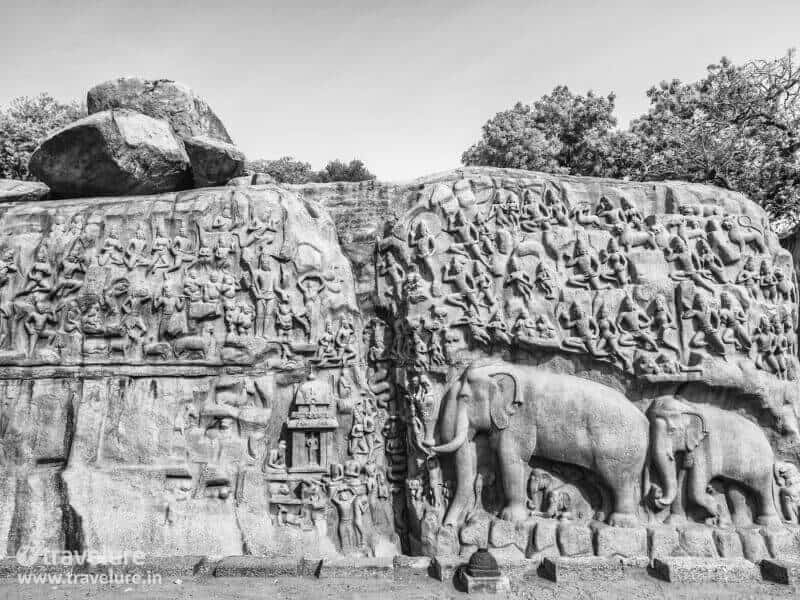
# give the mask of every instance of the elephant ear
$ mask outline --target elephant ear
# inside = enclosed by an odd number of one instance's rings
[[[517,394],[517,383],[514,377],[507,373],[499,373],[491,376],[493,387],[493,391],[490,403],[490,413],[493,424],[498,430],[502,430],[508,427],[511,415],[515,412],[518,403]]]
[[[708,433],[703,419],[700,415],[692,413],[687,413],[686,440],[686,450],[690,452],[694,451],[704,439]]]

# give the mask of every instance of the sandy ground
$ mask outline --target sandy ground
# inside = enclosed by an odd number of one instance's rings
[[[800,588],[775,584],[700,585],[674,584],[659,581],[643,573],[635,573],[620,581],[588,581],[575,584],[553,583],[535,576],[524,579],[512,580],[512,593],[502,596],[469,595],[455,590],[453,586],[424,576],[312,578],[288,577],[267,580],[259,578],[210,578],[203,580],[166,581],[159,585],[93,587],[86,585],[23,585],[10,581],[0,582],[0,599],[16,600],[109,599],[123,598],[133,600],[196,598],[200,600],[209,599],[276,600],[280,599],[303,600],[345,599],[366,600],[395,598],[444,600],[452,598],[499,597],[530,600],[639,599],[695,599],[715,598],[727,600],[800,597]]]

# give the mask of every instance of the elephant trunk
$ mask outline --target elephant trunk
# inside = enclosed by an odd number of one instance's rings
[[[663,486],[662,493],[653,498],[654,503],[661,509],[668,507],[674,502],[677,496],[677,469],[671,439],[667,434],[665,422],[656,420],[654,423],[652,440],[653,446],[652,457]]]
[[[431,447],[431,451],[442,454],[455,452],[464,445],[468,438],[469,426],[469,418],[466,405],[460,404],[458,408],[457,417],[455,427],[455,431],[451,440],[440,445]]]

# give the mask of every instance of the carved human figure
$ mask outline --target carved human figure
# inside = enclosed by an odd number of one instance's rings
[[[447,216],[447,223],[443,230],[457,238],[460,241],[450,245],[449,251],[454,252],[465,253],[472,258],[482,262],[486,262],[481,251],[481,246],[478,229],[474,224],[468,221],[462,210],[460,209]]]
[[[334,489],[331,497],[331,501],[337,509],[338,517],[338,522],[337,529],[341,547],[343,552],[347,552],[352,548],[355,541],[353,533],[354,503],[357,497],[353,490],[349,487],[343,487]]]
[[[37,299],[34,303],[34,309],[27,316],[24,322],[24,328],[28,336],[27,358],[32,358],[38,341],[43,339],[50,345],[58,332],[51,327],[57,323],[57,319],[52,307],[49,303],[42,299]]]
[[[549,213],[537,195],[532,190],[528,189],[523,193],[520,220],[520,229],[524,232],[534,232],[541,228],[542,224],[549,219]]]
[[[604,220],[606,225],[614,227],[613,226],[627,222],[622,209],[615,207],[607,197],[601,196],[596,209],[597,216]]]
[[[700,270],[700,274],[713,281],[720,283],[728,283],[728,278],[722,261],[713,251],[706,240],[701,238],[696,243],[695,248],[695,252],[699,260]]]
[[[704,279],[699,271],[701,265],[700,260],[695,253],[690,251],[685,240],[679,236],[674,236],[671,241],[669,246],[664,249],[665,259],[667,262],[674,263],[676,268],[670,273],[670,278],[676,281],[690,280],[696,285],[712,293],[714,292],[713,287],[707,282]]]
[[[83,283],[82,275],[86,274],[85,260],[76,247],[72,247],[74,248],[63,258],[60,270],[56,279],[56,283],[50,293],[50,297],[66,296],[76,292],[82,287]]]
[[[159,320],[158,333],[159,340],[164,340],[180,336],[186,332],[188,328],[183,311],[185,307],[185,299],[181,296],[176,295],[172,287],[168,284],[163,286],[161,295],[154,300],[153,305],[154,311],[161,311],[161,316]]]
[[[336,334],[335,343],[338,358],[343,366],[350,364],[356,360],[358,353],[354,322],[351,317],[346,317],[341,320]]]
[[[624,286],[628,284],[630,280],[629,271],[629,261],[625,253],[620,249],[618,241],[612,237],[608,241],[607,249],[600,253],[600,263],[606,265],[609,269],[608,273],[601,274],[601,279],[612,282],[619,286]]]
[[[756,348],[755,366],[760,369],[780,375],[781,369],[775,354],[775,337],[772,332],[768,317],[762,314],[755,329],[753,337],[753,342]]]
[[[563,329],[567,330],[574,334],[562,340],[562,344],[565,348],[580,351],[585,351],[594,356],[599,356],[595,341],[598,334],[598,328],[597,324],[592,316],[588,314],[578,302],[573,302],[571,309],[570,314],[563,310],[557,313],[557,319],[560,323]]]
[[[524,299],[525,303],[528,304],[532,301],[533,287],[534,283],[530,274],[525,271],[518,256],[512,255],[509,260],[508,265],[509,272],[503,285],[509,287],[520,296]]]
[[[624,346],[632,346],[640,344],[640,343],[654,351],[658,349],[657,343],[650,334],[651,320],[636,302],[630,294],[626,294],[622,300],[616,322],[620,335],[619,343]]]
[[[129,272],[139,266],[148,266],[150,261],[146,259],[145,252],[147,245],[147,238],[144,225],[140,223],[135,232],[134,237],[130,239],[126,248],[123,254],[122,261]]]
[[[25,283],[22,289],[16,293],[15,297],[23,296],[28,294],[41,292],[49,294],[52,290],[53,282],[53,269],[50,263],[49,256],[48,246],[42,243],[36,251],[35,261],[27,275]]]
[[[752,299],[757,299],[759,294],[760,286],[759,277],[756,272],[755,261],[755,257],[752,255],[747,256],[743,265],[736,279],[736,283],[739,285],[743,285]]]
[[[575,243],[572,258],[566,261],[566,268],[574,268],[574,275],[567,279],[567,285],[594,290],[608,289],[610,285],[601,283],[599,272],[600,262],[595,253],[587,241],[579,237]]]
[[[765,301],[773,303],[778,302],[778,291],[777,287],[778,283],[777,279],[767,259],[762,259],[760,266],[758,280],[762,295]]]
[[[535,284],[544,294],[546,299],[551,300],[555,299],[555,289],[557,285],[556,277],[552,269],[542,260],[537,267],[535,273]]]
[[[440,274],[441,268],[436,257],[436,242],[427,225],[424,221],[420,221],[416,229],[416,234],[411,236],[408,245],[416,250],[416,255],[423,263],[432,279],[431,294],[435,297],[441,295]]]
[[[682,315],[683,320],[693,320],[695,332],[689,341],[689,346],[696,348],[707,348],[725,357],[727,351],[719,330],[721,321],[719,312],[708,304],[706,300],[700,293],[696,293],[692,303],[692,307],[685,310]]]
[[[596,349],[598,354],[606,354],[615,357],[621,361],[625,370],[632,373],[633,367],[632,360],[622,349],[620,341],[620,332],[617,326],[610,316],[610,311],[605,303],[601,303],[597,313],[596,319],[598,330],[598,340]]]
[[[117,266],[123,265],[122,254],[123,256],[123,247],[119,237],[119,230],[117,226],[111,226],[109,230],[97,257],[97,262],[99,266],[103,267],[109,264]]]
[[[465,312],[471,307],[478,309],[477,303],[475,282],[471,274],[467,271],[463,262],[455,259],[455,256],[448,267],[445,271],[443,277],[443,282],[452,285],[455,290],[455,293],[448,295],[445,300],[449,303],[461,307]]]
[[[752,342],[747,329],[748,318],[743,310],[736,305],[732,295],[728,291],[723,291],[720,295],[720,308],[719,312],[721,331],[721,337],[724,342],[734,344],[737,350],[744,351],[749,351]]]
[[[379,275],[388,279],[393,293],[392,299],[395,304],[399,303],[403,296],[402,290],[405,277],[405,272],[398,262],[393,252],[389,251],[382,255],[382,261],[379,262],[377,270]]]
[[[276,275],[272,268],[272,258],[265,247],[261,246],[254,275],[252,288],[255,301],[256,318],[255,323],[255,335],[261,337],[268,334],[268,324],[273,322],[277,306],[277,296],[275,291],[276,283]]]
[[[779,489],[779,501],[784,520],[793,524],[800,524],[800,472],[797,467],[793,463],[778,461],[775,465],[775,474]]]
[[[639,227],[643,222],[643,216],[636,205],[626,197],[622,196],[620,199],[620,206],[623,218],[628,223],[635,227]]]
[[[662,346],[671,349],[679,356],[681,355],[681,349],[670,341],[667,336],[670,330],[677,330],[677,326],[673,317],[666,298],[663,294],[658,294],[653,301],[653,308],[651,320],[651,327],[655,332],[657,342]]]
[[[791,277],[780,267],[776,267],[774,270],[774,276],[776,280],[776,284],[778,296],[778,300],[784,302],[788,302],[794,305],[797,303],[797,295],[795,285]]]

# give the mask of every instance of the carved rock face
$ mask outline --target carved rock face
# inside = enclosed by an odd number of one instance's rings
[[[387,419],[363,385],[362,318],[356,307],[352,273],[321,210],[311,213],[296,195],[274,186],[230,187],[155,196],[34,203],[6,207],[0,222],[4,243],[0,255],[2,317],[0,321],[0,387],[4,400],[0,416],[0,439],[2,443],[0,531],[4,552],[28,545],[56,550],[80,543],[87,549],[141,550],[153,555],[240,554],[243,540],[253,553],[298,555],[312,546],[326,553],[361,551],[394,553],[381,435]],[[338,511],[351,525],[328,532],[326,515]],[[337,409],[344,393],[357,405],[346,417]],[[310,340],[323,337],[329,322],[325,354]],[[342,443],[352,431],[359,431],[358,444]],[[341,473],[334,486],[329,473]]]

